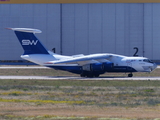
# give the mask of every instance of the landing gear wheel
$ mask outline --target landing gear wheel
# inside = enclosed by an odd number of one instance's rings
[[[91,73],[90,73],[86,75],[88,76],[86,77],[93,78],[93,74]]]
[[[94,74],[94,77],[99,77],[99,74]]]
[[[85,77],[85,75],[84,74],[80,74],[81,77]]]
[[[127,77],[132,77],[134,75],[131,73],[127,75],[129,76]]]
[[[81,77],[85,77],[86,75],[83,73],[80,74]]]

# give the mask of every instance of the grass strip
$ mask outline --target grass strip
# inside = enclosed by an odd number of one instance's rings
[[[85,117],[71,116],[66,117],[62,116],[49,115],[37,116],[27,116],[29,117],[23,116],[8,115],[0,115],[0,118],[2,118],[15,120],[19,119],[17,120],[25,120],[23,119],[28,120],[51,120],[49,119],[54,120],[144,120],[144,119],[138,118],[130,119],[132,118],[109,118],[95,117],[97,116],[93,117]],[[159,120],[158,118],[156,119],[152,119],[155,120]],[[151,120],[149,119],[145,119],[146,120]]]
[[[21,120],[159,120],[160,118],[151,119],[149,118],[144,118],[146,119],[140,118],[109,118],[93,116],[94,117],[86,117],[70,116],[67,117],[63,116],[50,115],[36,116],[27,116],[29,117],[24,116],[8,115],[0,115],[0,118],[7,119],[18,120],[16,119]]]
[[[123,86],[128,87],[133,86],[131,87],[142,86],[146,87],[153,86],[160,86],[160,81],[156,81],[156,80],[154,81],[148,80],[144,81],[140,80],[133,81],[135,80],[104,80],[96,81],[92,80],[94,81],[77,80],[76,81],[72,80],[37,80],[31,79],[33,80],[0,80],[0,85],[3,86],[18,86],[16,85],[22,86],[20,85],[29,86],[101,86],[105,87],[112,86]]]
[[[85,104],[85,102],[83,101],[60,101],[46,100],[29,100],[15,99],[4,99],[0,98],[0,102],[23,102],[36,103],[41,103],[50,104],[48,103],[55,104],[72,104],[70,105],[74,104],[81,105],[81,104]]]

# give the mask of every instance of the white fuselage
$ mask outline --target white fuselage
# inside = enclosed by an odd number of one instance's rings
[[[113,62],[115,67],[119,67],[126,66],[130,67],[134,69],[138,72],[150,72],[154,70],[157,66],[156,64],[152,62],[148,59],[144,57],[129,57],[120,55],[112,54],[90,54],[92,55],[80,56],[76,57],[76,58],[80,59],[82,58],[89,59],[91,57],[96,58],[100,58],[102,59],[97,59],[96,62],[103,62],[108,61]],[[47,66],[78,66],[89,63],[92,63],[92,61],[88,62],[87,60],[82,62],[75,62],[67,63],[55,64],[55,63],[59,61],[63,61],[73,59],[75,58],[75,56],[66,56],[55,54],[47,54],[49,55],[41,54],[31,54],[29,55],[21,55],[22,58],[30,61],[40,65]],[[93,62],[95,63],[95,59]],[[107,57],[110,56],[112,57]]]

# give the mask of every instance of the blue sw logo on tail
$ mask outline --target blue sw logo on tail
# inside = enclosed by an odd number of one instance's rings
[[[29,32],[24,31],[24,33],[21,29],[21,31],[14,31],[22,46],[24,50],[24,55],[27,54],[49,54],[47,50],[38,39],[34,34],[33,31],[27,31]]]
[[[38,41],[39,40],[34,41],[36,40],[22,40],[22,45],[36,45]]]

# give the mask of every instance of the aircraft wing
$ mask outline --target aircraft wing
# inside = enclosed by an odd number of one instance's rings
[[[56,61],[53,61],[53,64],[60,64],[75,63],[80,64],[95,63],[99,61],[97,60],[108,59],[111,57],[112,57],[112,55],[106,54],[94,54],[92,55],[88,55],[80,57],[79,57],[68,59]]]

